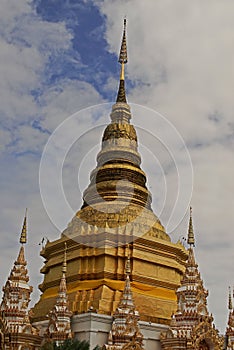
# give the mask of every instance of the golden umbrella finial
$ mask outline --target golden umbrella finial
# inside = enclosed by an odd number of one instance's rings
[[[192,215],[192,207],[190,207],[190,217],[189,222],[188,237],[187,242],[190,246],[191,247],[192,245],[195,246],[195,241],[193,228]]]
[[[27,209],[26,207],[25,215],[24,219],[21,233],[20,238],[20,243],[22,244],[26,244],[27,242]]]
[[[127,52],[126,33],[126,17],[124,20],[124,25],[122,39],[119,57],[119,60],[118,60],[121,65],[120,79],[118,95],[117,96],[116,102],[122,102],[126,103],[125,85],[124,82],[124,67],[125,65],[128,61]]]

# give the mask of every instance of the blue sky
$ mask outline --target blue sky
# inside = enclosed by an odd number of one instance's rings
[[[102,89],[110,75],[116,76],[117,72],[116,55],[109,53],[107,49],[108,45],[104,37],[106,28],[103,14],[101,14],[99,8],[91,2],[85,2],[81,1],[77,2],[57,1],[56,4],[52,1],[35,1],[37,13],[46,21],[57,22],[64,22],[67,29],[72,33],[71,48],[63,55],[52,59],[52,63],[48,68],[52,71],[49,75],[50,79],[49,83],[52,83],[56,80],[65,76],[71,79],[81,79],[93,85],[103,97],[109,100],[111,96],[111,92]],[[59,68],[55,73],[54,64]],[[76,62],[73,61],[76,57]]]
[[[117,1],[77,1],[54,1],[2,0],[0,19],[0,142],[1,238],[1,282],[5,282],[18,250],[18,238],[25,209],[29,207],[29,231],[28,256],[30,276],[34,289],[34,301],[38,296],[37,285],[42,280],[38,269],[42,266],[39,243],[44,235],[54,240],[61,233],[45,210],[40,195],[39,168],[43,150],[49,138],[60,124],[66,129],[69,123],[61,124],[76,112],[79,136],[85,135],[83,144],[77,143],[77,152],[72,149],[64,168],[64,187],[67,197],[74,212],[80,208],[82,192],[87,185],[89,172],[95,165],[95,157],[99,150],[103,124],[109,123],[109,113],[117,91],[119,68],[117,60],[124,16],[128,19],[128,44],[129,62],[127,66],[127,85],[128,99],[132,104],[134,124],[138,126],[140,148],[143,156],[143,168],[146,172],[155,210],[170,233],[173,241],[186,234],[190,201],[191,170],[179,137],[181,135],[190,153],[194,171],[192,201],[197,242],[196,254],[206,286],[210,291],[209,306],[217,325],[223,331],[226,322],[227,286],[233,284],[232,270],[234,245],[232,229],[233,225],[234,129],[233,115],[234,105],[233,93],[234,79],[234,30],[233,17],[234,5],[232,1],[224,0],[221,7],[219,0],[199,1],[192,4],[184,0],[150,0],[145,3],[139,0]],[[71,217],[62,211],[58,203],[52,202],[57,211],[61,212],[62,222],[68,223]],[[49,182],[48,193],[53,192],[53,184]],[[65,142],[66,136],[61,142],[61,149]]]

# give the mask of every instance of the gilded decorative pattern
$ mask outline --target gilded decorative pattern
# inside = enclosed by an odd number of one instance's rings
[[[125,124],[115,123],[111,123],[106,127],[102,141],[104,142],[110,139],[115,139],[122,138],[132,140],[136,142],[137,142],[137,137],[135,129],[133,125],[127,123]]]

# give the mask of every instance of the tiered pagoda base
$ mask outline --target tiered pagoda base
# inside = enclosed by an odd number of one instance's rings
[[[91,215],[85,215],[90,207],[86,207],[79,212],[63,233],[61,238],[53,242],[48,242],[41,254],[46,259],[45,264],[41,271],[46,275],[40,288],[43,293],[39,301],[33,309],[34,321],[43,320],[54,305],[60,280],[63,257],[64,242],[67,242],[67,292],[71,311],[75,314],[81,314],[93,310],[100,314],[111,315],[116,310],[124,284],[124,271],[128,244],[130,253],[132,267],[131,284],[134,298],[141,320],[158,323],[167,324],[176,308],[176,290],[180,284],[181,277],[184,271],[187,253],[184,247],[179,243],[175,244],[171,242],[157,218],[150,210],[141,208],[143,215],[137,217],[124,226],[120,226],[121,219],[126,222],[126,218],[121,218],[126,214],[109,214],[103,211],[103,217],[98,219],[99,227],[92,222],[95,216]],[[138,209],[136,205],[131,205],[127,212],[131,209],[132,213]],[[109,215],[110,219],[106,222],[104,217]],[[101,227],[102,220],[105,227]]]

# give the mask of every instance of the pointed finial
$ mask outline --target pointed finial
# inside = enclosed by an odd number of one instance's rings
[[[124,26],[122,40],[120,51],[119,58],[119,63],[122,64],[126,64],[128,61],[127,52],[126,35],[126,18],[124,18]],[[124,80],[124,77],[123,78]]]
[[[25,215],[22,228],[20,239],[20,243],[22,244],[26,244],[27,242],[27,209],[26,207]]]
[[[125,267],[125,272],[127,276],[130,276],[131,272],[131,268],[130,257],[130,252],[129,245],[127,245],[128,256],[127,259]]]
[[[67,270],[67,253],[66,255],[67,251],[67,245],[65,241],[64,246],[64,259],[63,263],[62,272],[64,274],[66,274]]]
[[[192,245],[195,246],[195,241],[193,229],[192,216],[192,207],[190,207],[190,218],[189,222],[188,237],[187,242],[190,246],[191,247]]]
[[[228,308],[230,310],[232,310],[233,307],[232,302],[231,288],[229,285],[229,293]]]
[[[128,62],[127,53],[126,34],[126,17],[124,20],[124,26],[122,40],[119,57],[119,60],[118,60],[121,65],[120,80],[118,93],[117,97],[116,102],[122,102],[127,103],[125,91],[124,76],[124,65]]]

